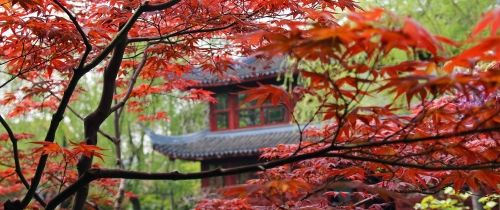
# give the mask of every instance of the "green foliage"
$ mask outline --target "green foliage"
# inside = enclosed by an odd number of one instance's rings
[[[398,1],[376,0],[369,0],[361,3],[362,8],[382,7],[399,15],[411,17],[420,23],[434,34],[438,34],[453,40],[464,41],[470,33],[471,28],[480,18],[482,14],[495,6],[495,0],[404,0]],[[296,105],[295,115],[299,121],[303,122],[309,120],[314,114],[315,107],[319,106],[321,102],[313,99],[313,97],[307,96]],[[337,66],[333,64],[325,65],[320,62],[309,62],[300,64],[299,68],[306,69],[313,72],[336,71]],[[385,104],[389,96],[384,91],[379,94],[365,97],[362,104],[366,106]],[[399,63],[400,61],[408,59],[408,54],[402,51],[394,50],[390,55],[383,59],[383,64]],[[448,46],[444,46],[447,54],[451,56],[461,50]],[[401,96],[399,106],[406,106],[406,99]],[[307,82],[301,81],[299,77],[299,83],[301,82],[307,86]]]
[[[436,210],[461,210],[470,209],[470,207],[465,205],[466,199],[475,199],[470,192],[463,192],[465,193],[456,192],[452,187],[448,187],[443,190],[444,198],[440,199],[432,195],[427,196],[423,198],[421,202],[416,204],[414,208],[418,210],[431,210],[429,209]],[[496,194],[492,194],[478,199],[479,203],[482,204],[483,209],[487,210],[491,210],[498,206],[498,200],[500,199],[500,195]]]
[[[409,16],[416,20],[433,33],[438,34],[456,40],[465,40],[471,32],[471,26],[475,24],[483,13],[495,6],[495,0],[404,0],[398,1],[376,0],[372,0],[370,1],[366,1],[364,7],[370,6],[373,7],[382,7],[390,10],[398,14]]]
[[[421,202],[416,204],[414,208],[417,209],[426,210],[430,209],[451,210],[460,210],[469,209],[469,207],[465,206],[464,203],[465,200],[470,197],[470,193],[456,193],[451,187],[447,187],[443,192],[446,196],[446,198],[442,200],[441,200],[431,195],[424,197]]]
[[[448,198],[444,200],[440,200],[431,195],[430,195],[426,197],[421,201],[421,202],[415,205],[415,209],[420,209],[424,210],[429,209],[453,210],[458,210],[469,209],[469,207],[467,207],[463,206],[463,203],[458,200],[454,199]]]
[[[498,208],[498,203],[500,200],[500,195],[498,194],[494,194],[490,195],[483,197],[478,200],[483,206],[484,209],[487,210],[491,210],[495,209],[495,206],[497,210]]]
[[[199,131],[206,127],[206,104],[202,104],[187,102],[179,99],[173,95],[152,97],[147,112],[154,113],[160,111],[164,111],[168,113],[169,120],[148,122],[150,121],[137,122],[137,117],[132,115],[124,116],[122,122],[136,121],[135,123],[130,123],[125,126],[131,126],[132,136],[139,134],[140,138],[127,141],[123,155],[125,159],[132,160],[126,164],[131,170],[154,172],[180,171],[185,172],[195,172],[200,171],[200,163],[194,162],[175,160],[171,160],[159,153],[152,151],[151,145],[144,137],[146,128],[155,132],[172,135],[177,135]],[[193,202],[185,202],[199,193],[200,185],[200,180],[174,181],[163,181],[161,182],[155,181],[128,180],[126,190],[138,195],[142,209],[190,209]],[[124,125],[123,130],[128,130]],[[141,127],[136,125],[141,123]]]
[[[151,172],[163,172],[172,171],[195,172],[200,171],[200,164],[196,162],[170,160],[162,154],[153,151],[149,142],[146,137],[146,130],[149,129],[155,132],[172,135],[178,135],[198,131],[206,128],[206,104],[195,103],[182,100],[175,94],[150,96],[146,99],[148,104],[147,109],[142,113],[155,113],[161,111],[167,112],[169,120],[149,121],[139,121],[137,113],[125,111],[120,119],[122,157],[126,169]],[[127,180],[125,190],[138,196],[143,209],[172,209],[190,209],[195,202],[187,202],[190,198],[195,196],[199,193],[200,185],[200,180],[176,181],[151,181]],[[96,90],[100,88],[96,82],[102,79],[99,74],[89,74],[82,82],[88,85],[79,93],[81,102],[70,104],[72,110],[82,116],[88,115],[98,104],[100,96]],[[80,143],[83,138],[83,131],[82,120],[70,110],[66,111],[65,117],[56,136],[56,142],[62,146],[68,145],[72,142]],[[43,136],[49,125],[50,115],[42,112],[35,114],[45,116],[44,118],[27,116],[25,120],[14,120],[12,125],[18,133],[30,133],[35,135],[34,140],[43,139]],[[102,167],[111,168],[116,167],[116,147],[112,142],[100,135],[98,143],[99,147],[103,148],[104,160],[95,159]],[[101,130],[110,135],[114,136],[113,116],[110,116],[101,127]],[[18,145],[23,149],[39,146],[27,143]],[[100,191],[99,187],[94,187],[90,190]],[[124,206],[132,206],[125,203]]]

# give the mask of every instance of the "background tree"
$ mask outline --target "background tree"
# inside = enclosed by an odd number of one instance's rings
[[[122,156],[126,168],[141,171],[167,171],[171,170],[188,171],[199,171],[199,164],[183,161],[170,161],[160,154],[152,152],[145,137],[145,127],[154,128],[156,132],[179,134],[190,132],[204,128],[206,107],[198,103],[188,102],[180,98],[175,94],[151,95],[147,113],[168,112],[168,119],[162,119],[153,121],[141,119],[140,113],[128,113],[121,116],[120,123],[122,134]],[[155,209],[164,206],[171,206],[171,199],[165,199],[173,196],[175,203],[183,203],[185,199],[199,194],[199,183],[195,181],[178,181],[154,182],[132,180],[126,184],[127,196],[137,196],[145,209]],[[61,146],[68,145],[73,141],[83,138],[83,134],[75,129],[81,126],[82,120],[74,113],[86,113],[97,104],[99,98],[95,93],[98,88],[98,84],[92,81],[100,81],[97,74],[88,79],[84,78],[82,83],[86,84],[89,91],[83,92],[80,96],[82,103],[75,103],[71,105],[71,109],[67,115],[56,135],[56,142]],[[19,133],[28,133],[33,134],[32,139],[44,138],[40,134],[46,131],[49,120],[47,116],[43,118],[32,118],[12,121],[11,126]],[[115,146],[110,140],[98,141],[98,146],[103,149],[103,161],[97,161],[106,167],[116,167]],[[114,125],[113,119],[104,122],[100,129],[105,133],[113,133]],[[30,144],[20,144],[22,150],[29,150]],[[10,152],[9,143],[5,142],[6,153]],[[108,197],[109,203],[112,203],[114,198]],[[11,158],[5,157],[8,163]],[[9,185],[6,179],[3,184]],[[10,197],[5,197],[1,200],[6,200]],[[186,127],[181,125],[190,125]]]
[[[376,6],[385,8],[391,11],[396,12],[401,15],[412,17],[433,33],[459,41],[466,40],[472,31],[472,25],[476,24],[482,14],[491,9],[498,3],[494,0],[476,1],[455,0],[433,1],[420,0],[397,2],[373,0],[364,3],[372,6]]]

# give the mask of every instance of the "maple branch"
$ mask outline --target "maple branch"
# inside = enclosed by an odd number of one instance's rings
[[[32,51],[31,49],[26,53],[21,53],[21,55],[5,60],[2,60],[2,62],[0,62],[0,65],[3,65],[13,61],[27,56],[31,54],[36,53],[38,52],[54,46],[56,44],[51,44],[49,45],[40,47],[35,50]],[[34,48],[33,46],[32,48]]]
[[[171,0],[171,1],[164,3],[151,5],[147,2],[138,8],[115,36],[111,42],[89,63],[82,67],[81,71],[86,72],[90,71],[92,69],[96,66],[113,50],[115,46],[118,42],[121,37],[127,34],[132,27],[140,16],[145,12],[150,12],[162,10],[167,9],[175,5],[181,1],[179,0]]]
[[[58,205],[71,196],[82,187],[97,179],[106,178],[140,179],[143,180],[179,180],[198,179],[219,176],[237,174],[247,172],[261,171],[293,162],[319,157],[329,151],[327,148],[313,152],[295,156],[291,156],[286,158],[268,161],[267,162],[247,165],[237,167],[227,168],[228,169],[221,168],[193,173],[181,173],[177,171],[164,173],[151,173],[132,171],[93,168],[85,172],[79,179],[48,202],[46,210],[50,210],[55,209]]]
[[[290,113],[294,120],[299,132],[299,140],[297,148],[293,154],[291,155],[295,155],[297,154],[303,149],[302,145],[304,138],[304,132],[307,128],[313,121],[318,115],[326,102],[326,98],[325,98],[315,112],[304,126],[301,128],[299,123],[297,119],[294,116],[293,111],[290,111]]]
[[[377,195],[373,195],[369,197],[357,202],[358,203],[353,204],[353,206],[359,206],[365,203],[366,202],[371,200],[379,196]]]
[[[133,89],[137,80],[138,77],[146,63],[148,56],[147,52],[145,51],[148,49],[149,45],[144,49],[143,59],[142,57],[141,63],[138,66],[134,71],[129,83],[129,86],[125,95],[123,99],[118,103],[110,109],[110,113],[120,110],[120,115],[123,109],[120,109],[121,108],[123,107],[130,97],[133,91]]]
[[[48,174],[50,177],[51,178],[56,181],[61,183],[61,187],[63,186],[67,186],[69,185],[65,180],[58,177],[53,174]],[[87,204],[90,206],[94,207],[93,208],[98,210],[99,209],[98,205],[94,203],[87,200],[86,203]],[[59,191],[60,193],[60,188]]]
[[[235,22],[229,24],[225,26],[218,27],[205,29],[187,30],[181,30],[173,33],[160,36],[152,37],[141,37],[131,38],[129,39],[129,43],[139,42],[152,41],[167,39],[172,37],[189,34],[200,33],[204,33],[217,31],[227,29],[237,24],[236,20]]]
[[[88,56],[92,49],[92,46],[89,41],[87,37],[82,28],[78,22],[75,16],[63,5],[57,0],[53,0],[54,3],[58,6],[65,12],[72,22],[75,27],[82,38],[86,48],[85,49],[84,53],[81,58],[79,63],[77,69],[81,69],[83,66]]]
[[[338,181],[334,178],[328,178],[326,182],[319,187],[310,192],[309,192],[299,199],[301,201],[303,201],[316,194],[320,192],[325,190],[330,187],[331,184]]]
[[[49,129],[47,132],[45,139],[46,142],[53,142],[55,138],[55,134],[59,125],[63,118],[65,110],[69,105],[69,101],[80,79],[85,73],[75,72],[72,77],[66,89],[63,94],[63,96],[60,100],[60,103],[50,122]],[[30,202],[34,195],[35,199],[43,201],[37,194],[36,191],[43,175],[43,172],[45,168],[48,157],[48,155],[44,153],[40,158],[34,175],[29,186],[28,192],[25,195],[21,202],[17,201],[12,202],[8,200],[4,205],[6,210],[13,209],[24,209]],[[99,132],[105,136],[109,136],[102,132]]]
[[[22,74],[25,74],[21,72],[23,72],[23,68],[27,58],[27,56],[23,56],[23,59],[21,65],[17,74],[12,76],[6,81],[1,85],[0,84],[0,88],[2,88],[6,85],[8,84],[16,78]],[[24,43],[23,41],[21,54],[24,54],[25,49],[24,48]],[[33,51],[34,46],[32,46],[28,51],[27,55],[32,49]]]
[[[24,175],[22,171],[22,168],[20,163],[18,147],[17,142],[18,140],[10,127],[3,117],[0,114],[0,122],[6,131],[12,144],[13,155],[15,167],[15,172],[23,184],[28,190],[30,188],[29,184]],[[35,198],[42,206],[46,206],[46,204],[42,197],[36,193],[35,194]]]
[[[456,170],[468,170],[489,169],[500,168],[500,163],[496,162],[483,163],[466,165],[459,165],[437,166],[429,166],[417,164],[399,162],[373,158],[367,157],[356,156],[343,154],[332,153],[329,153],[322,156],[325,157],[330,157],[341,158],[351,160],[355,160],[359,161],[379,163],[394,166],[399,166],[407,168],[413,168],[425,170],[430,171]]]
[[[121,111],[114,112],[114,117],[113,121],[115,134],[116,142],[114,142],[115,150],[116,166],[120,169],[125,169],[124,163],[123,162],[121,142],[120,120],[123,108],[119,110]],[[122,204],[125,194],[125,190],[126,186],[125,179],[120,179],[118,189],[115,196],[114,209],[115,209],[119,210]]]
[[[106,178],[140,179],[143,180],[180,180],[197,179],[236,174],[248,172],[260,171],[291,163],[314,158],[325,157],[333,157],[372,162],[377,162],[385,164],[392,164],[404,167],[413,168],[417,168],[434,171],[439,170],[469,170],[491,168],[496,168],[500,167],[500,163],[488,163],[469,165],[436,167],[438,166],[425,166],[416,164],[404,163],[400,163],[378,159],[340,154],[333,154],[328,152],[340,149],[337,147],[327,147],[317,151],[275,160],[271,160],[266,162],[235,167],[225,169],[221,168],[193,173],[181,173],[176,171],[165,173],[149,173],[143,172],[96,168],[86,171],[79,179],[50,201],[47,205],[47,209],[53,209],[63,201],[76,192],[80,188],[97,179]],[[428,137],[412,139],[404,139],[388,142],[381,143],[392,143],[396,142],[400,143],[415,142],[462,136],[478,133],[497,132],[500,127],[493,127],[495,128],[479,129],[457,133],[454,135],[443,135],[432,137]],[[375,141],[375,143],[357,146],[365,147],[377,145],[378,146],[385,145]],[[350,149],[354,147],[347,147],[343,149]]]
[[[154,4],[148,4],[150,3],[146,1],[144,5],[142,5],[144,12],[151,12],[155,11],[164,10],[170,8],[176,4],[180,2],[180,0],[172,0],[164,3]]]
[[[37,68],[51,61],[51,59],[59,57],[60,56],[54,56],[50,59],[43,59],[45,60],[37,64],[27,67],[24,69],[19,70],[19,72],[15,74],[13,74],[6,72],[1,72],[11,76],[9,79],[0,85],[0,88],[2,88],[17,78],[25,79],[26,81],[26,78],[22,78],[23,74],[27,73],[34,70],[38,70]],[[66,54],[76,50],[76,48],[73,48],[73,49],[65,51],[59,55],[61,55]],[[28,81],[32,82],[33,81],[27,80]]]
[[[127,44],[127,35],[123,34],[119,39],[112,56],[103,74],[103,83],[100,100],[98,105],[93,112],[86,116],[84,120],[84,129],[85,143],[89,145],[97,145],[97,133],[101,125],[109,115],[115,89],[116,85],[116,80]],[[89,185],[84,185],[77,193],[74,200],[73,210],[79,210],[83,209],[89,190]],[[80,176],[86,172],[91,166],[93,157],[81,156],[77,164],[77,169]]]
[[[414,143],[427,141],[434,140],[444,139],[448,138],[465,136],[480,133],[498,132],[500,129],[500,127],[488,127],[490,128],[475,129],[464,131],[444,134],[433,136],[424,137],[418,138],[409,138],[411,139],[406,138],[397,140],[389,141],[370,142],[355,144],[348,144],[337,146],[333,145],[331,148],[335,150],[356,149],[374,147],[378,146],[382,146],[407,143]]]
[[[69,103],[71,97],[80,79],[84,75],[81,73],[75,72],[72,76],[67,88],[64,92],[60,103],[50,122],[49,128],[44,141],[49,142],[53,142],[55,139],[55,135],[58,127],[63,118],[65,110]],[[35,173],[34,177],[32,179],[30,187],[28,191],[25,196],[20,203],[16,203],[11,209],[24,209],[28,205],[35,194],[42,177],[48,157],[48,154],[45,154],[40,157]],[[8,210],[9,208],[5,208]]]
[[[114,143],[116,141],[115,138],[114,138],[109,134],[105,132],[100,129],[98,131],[99,135],[100,134],[109,140]],[[68,106],[68,110],[69,110],[78,118],[83,121],[84,121],[84,118],[80,115],[70,106]]]
[[[55,139],[55,135],[58,127],[64,116],[65,111],[69,103],[70,99],[74,92],[78,83],[81,78],[86,73],[79,72],[75,72],[72,76],[68,85],[68,86],[64,92],[56,111],[53,115],[47,132],[44,141],[49,142],[53,142]],[[24,209],[30,203],[32,198],[37,195],[36,191],[43,175],[43,172],[45,168],[48,157],[48,154],[45,154],[40,157],[35,173],[32,179],[29,188],[22,201],[16,201],[12,202],[8,201],[4,204],[5,210],[14,209]]]
[[[84,121],[84,117],[81,116],[74,108],[69,105],[68,104],[67,108],[70,112],[74,114],[77,118],[83,121]],[[100,129],[98,131],[99,135],[100,134],[112,142],[115,142],[115,139],[109,134],[108,134]],[[61,101],[61,98],[56,95],[55,93],[50,90],[48,90],[49,93],[58,100]],[[37,85],[37,86],[41,87],[38,85]]]

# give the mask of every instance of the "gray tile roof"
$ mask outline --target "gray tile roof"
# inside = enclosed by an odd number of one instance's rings
[[[148,134],[153,144],[153,149],[175,159],[195,160],[210,159],[239,156],[253,156],[258,155],[261,148],[272,147],[281,144],[289,144],[298,143],[299,139],[299,133],[296,125],[288,125],[280,125],[242,129],[227,131],[221,131],[215,132],[205,131],[179,136],[169,136],[159,135],[151,132]]]
[[[222,75],[213,74],[198,68],[193,69],[190,74],[186,74],[186,79],[194,80],[199,82],[197,86],[202,87],[206,87],[221,86],[235,84],[240,83],[243,81],[250,81],[259,79],[263,77],[272,77],[284,72],[286,70],[281,66],[284,58],[280,57],[276,57],[271,59],[261,59],[254,57],[248,57],[235,61],[234,65],[232,66]]]

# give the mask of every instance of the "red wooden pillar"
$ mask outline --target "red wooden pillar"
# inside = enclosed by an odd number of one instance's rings
[[[206,188],[210,187],[209,184],[210,186],[210,181],[209,179],[211,178],[202,178],[201,182],[201,186],[202,188]],[[201,161],[201,170],[204,171],[209,170],[209,167],[207,162],[205,161]]]
[[[234,159],[230,158],[229,159],[221,160],[223,161],[221,165],[225,168],[235,167],[236,166],[240,165],[240,161],[238,159]],[[223,177],[224,181],[224,186],[229,186],[238,184],[237,177],[237,175],[229,175]]]
[[[225,176],[224,179],[224,184],[225,186],[229,186],[238,184],[236,177],[236,175],[228,175],[230,176]]]
[[[237,111],[238,103],[238,97],[237,93],[229,93],[228,96],[229,115],[229,129],[234,129],[238,127],[238,115]]]

